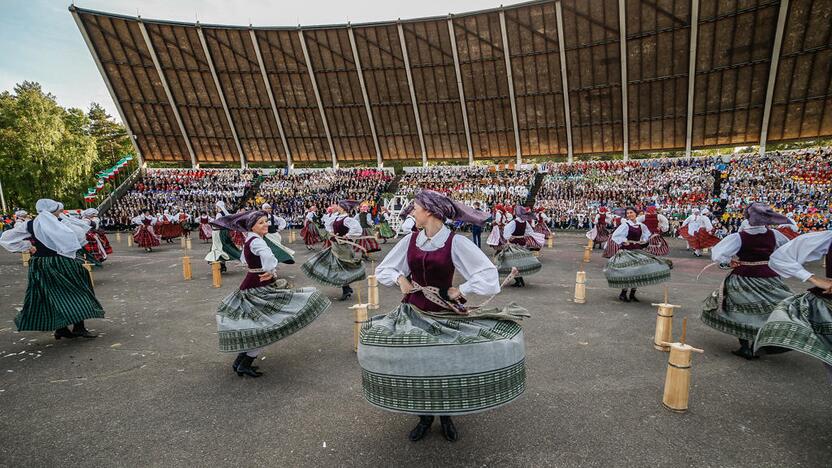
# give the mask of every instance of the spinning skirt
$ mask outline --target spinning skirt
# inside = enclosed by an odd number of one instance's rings
[[[503,237],[501,228],[497,225],[494,225],[489,236],[486,241],[487,245],[495,248],[506,243],[506,241]]]
[[[330,301],[315,288],[309,287],[288,290],[286,280],[279,280],[274,283],[266,286],[236,291],[225,297],[218,307],[216,317],[220,352],[240,352],[263,347],[278,341],[300,330],[313,321],[331,305]]]
[[[734,336],[740,339],[753,341],[761,327],[766,321],[776,305],[794,294],[779,277],[762,278],[758,277],[748,277],[732,274],[725,278],[719,290],[712,292],[704,302],[701,320],[707,325],[714,329]]]
[[[543,235],[545,240],[549,238],[553,235],[551,231],[548,226],[544,223],[543,222],[539,222],[534,228],[535,232]]]
[[[603,253],[602,254],[602,258],[610,258],[614,257],[616,253],[620,250],[620,245],[612,241],[608,241]]]
[[[789,228],[785,227],[778,227],[777,230],[786,237],[790,240],[795,238],[800,235],[800,232],[796,232]]]
[[[389,314],[372,317],[361,327],[358,360],[362,370],[363,393],[369,403],[385,410],[421,415],[456,415],[480,412],[506,404],[520,396],[525,389],[525,353],[522,327],[513,321],[488,319],[456,319],[436,318],[423,314],[410,304],[401,304]]]
[[[212,232],[212,244],[211,249],[205,258],[205,261],[209,262],[235,260],[239,260],[242,252],[237,248],[231,240],[228,230],[222,229],[224,230],[216,230]]]
[[[99,264],[107,259],[107,252],[104,244],[95,231],[88,231],[86,234],[87,243],[83,247],[85,258],[91,257]],[[110,246],[109,251],[112,252],[112,248]]]
[[[14,320],[19,331],[52,331],[88,319],[104,317],[104,310],[95,296],[88,272],[83,267],[79,261],[61,256],[52,257],[31,257],[28,273],[28,283],[23,308]]]
[[[155,233],[152,226],[140,225],[132,237],[136,245],[141,248],[150,248],[160,246],[160,238]]]
[[[720,239],[710,233],[705,228],[701,228],[692,236],[689,235],[685,238],[692,249],[703,249],[712,247],[719,243]]]
[[[508,242],[500,251],[496,253],[494,258],[498,271],[499,275],[508,275],[515,266],[519,270],[519,276],[530,276],[540,271],[542,266],[538,259],[528,249]]]
[[[832,366],[832,296],[822,294],[821,290],[814,288],[804,293],[791,296],[780,302],[774,309],[768,319],[757,334],[755,342],[755,351],[766,346],[774,346],[787,348],[807,354],[822,361],[828,366]]]
[[[666,256],[669,252],[669,247],[666,241],[662,235],[658,234],[655,234],[650,237],[648,245],[646,251],[652,254],[658,256]]]
[[[350,244],[335,244],[314,255],[301,265],[301,269],[307,276],[323,285],[341,287],[366,278],[366,272],[361,260],[361,254],[356,252]]]
[[[602,244],[608,241],[610,237],[609,231],[607,229],[605,225],[596,225],[594,228],[587,232],[586,236],[594,242]]]
[[[279,241],[279,235],[272,233],[274,234],[268,234],[263,238],[266,243],[279,263],[292,264],[296,263],[293,257],[294,252],[282,245]],[[270,236],[278,236],[277,238],[273,238]]]
[[[321,241],[319,236],[317,227],[312,223],[307,222],[303,227],[300,232],[300,234],[304,241],[305,245],[310,246],[314,245]]]
[[[377,227],[378,237],[385,239],[389,239],[395,237],[395,234],[390,226],[388,222],[381,222]]]
[[[182,227],[180,224],[168,223],[163,223],[161,224],[157,224],[158,233],[161,238],[166,239],[170,239],[182,236]]]
[[[641,250],[627,250],[621,249],[609,260],[604,270],[609,287],[621,289],[634,288],[661,283],[670,279],[670,271],[673,263],[669,260],[661,259]]]
[[[363,231],[362,238],[356,239],[355,242],[360,245],[365,249],[366,249],[366,253],[372,253],[382,251],[375,237],[375,231],[371,228],[364,228]]]
[[[207,224],[204,224],[200,223],[199,228],[199,238],[204,241],[209,240],[212,238],[212,229],[210,225],[206,223]]]
[[[233,245],[239,249],[243,249],[242,248],[245,243],[245,233],[239,231],[235,231],[231,230],[233,231],[228,231],[230,240],[232,241]]]

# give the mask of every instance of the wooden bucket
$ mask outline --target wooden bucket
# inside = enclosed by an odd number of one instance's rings
[[[702,353],[704,351],[682,343],[671,343],[665,342],[661,344],[671,347],[669,356],[662,403],[668,409],[675,412],[685,412],[688,408],[691,374],[692,351]]]
[[[586,275],[584,271],[578,271],[576,275],[576,281],[574,299],[574,303],[582,304],[586,302],[586,292],[585,285]]]
[[[655,304],[654,302],[653,306],[657,306],[656,326],[653,345],[656,350],[666,352],[670,351],[670,347],[662,343],[672,342],[672,328],[674,309],[681,306],[665,303]]]

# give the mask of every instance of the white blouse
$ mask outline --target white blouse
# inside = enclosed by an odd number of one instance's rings
[[[659,231],[664,232],[669,231],[669,222],[667,218],[663,215],[657,213],[658,227]],[[645,215],[639,215],[636,220],[640,223],[644,223],[645,219]]]
[[[515,230],[516,224],[516,220],[511,220],[503,229],[503,237],[507,239],[511,238]],[[523,236],[529,235],[535,232],[534,231],[531,222],[526,222],[525,230],[524,231]]]
[[[0,237],[0,245],[8,251],[14,253],[28,252],[32,245],[28,240],[32,237],[27,230],[27,223],[31,221],[17,222],[12,229],[3,231]]]
[[[739,233],[734,233],[725,237],[716,245],[712,248],[711,257],[714,262],[727,263],[738,253],[742,245],[742,241]],[[763,234],[769,229],[765,226],[750,226],[742,230],[748,234],[756,235]],[[778,231],[773,230],[777,248],[785,244],[790,240]]]
[[[407,216],[407,217],[402,223],[400,227],[400,231],[408,232],[412,230],[416,225],[416,223],[415,218],[411,216]]]
[[[253,254],[257,255],[260,259],[263,271],[274,274],[276,273],[278,262],[271,250],[263,239],[258,235],[252,232],[248,232],[246,235],[246,243],[250,239],[254,238],[249,245]],[[240,260],[243,265],[247,265],[245,258],[245,254],[240,256]]]
[[[484,253],[465,236],[454,235],[450,252],[455,269],[467,280],[457,287],[463,295],[475,294],[482,295],[492,295],[500,292],[499,278],[497,269]],[[411,273],[407,260],[407,254],[411,238],[415,233],[409,233],[402,238],[376,268],[376,276],[379,282],[387,286],[397,285],[398,277],[407,276]],[[447,227],[442,227],[438,233],[432,238],[427,237],[424,230],[417,232],[416,247],[423,251],[430,252],[443,248],[451,233]]]
[[[363,232],[359,221],[344,214],[344,215],[331,216],[325,223],[325,228],[329,233],[334,234],[334,230],[333,225],[336,220],[343,220],[344,224],[349,230],[346,236],[349,237],[360,237]]]
[[[621,245],[628,240],[627,237],[629,226],[641,226],[641,236],[640,241],[645,242],[649,240],[651,233],[648,227],[642,223],[638,222],[633,222],[628,219],[622,219],[621,224],[616,228],[611,237],[611,240],[617,244]]]
[[[769,262],[769,267],[783,277],[794,277],[804,282],[814,275],[802,267],[805,263],[821,259],[828,252],[832,239],[832,231],[823,231],[800,235],[775,251],[771,256]]]

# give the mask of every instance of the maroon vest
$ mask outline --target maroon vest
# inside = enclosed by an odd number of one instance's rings
[[[627,240],[633,242],[638,242],[641,240],[642,230],[641,226],[637,225],[636,226],[628,225]],[[627,250],[636,250],[645,248],[643,244],[626,244],[621,246],[622,249]]]
[[[750,234],[744,231],[740,231],[739,235],[741,239],[741,246],[737,256],[741,262],[756,262],[767,261],[776,248],[776,239],[773,231],[769,229],[764,234]],[[780,276],[766,265],[741,265],[733,270],[733,274],[746,277],[760,277],[767,278]]]
[[[606,214],[600,212],[597,224],[600,225],[605,226],[606,224]]]
[[[832,242],[826,255],[826,268],[825,275],[826,273],[826,278],[832,278]]]
[[[645,215],[644,223],[653,235],[654,234],[659,233],[659,226],[658,217],[655,213],[652,214],[649,213]]]
[[[407,261],[410,271],[410,279],[422,286],[432,286],[441,289],[447,289],[451,287],[455,270],[451,255],[454,233],[451,232],[443,247],[434,251],[426,252],[416,246],[417,235],[412,233],[407,252]],[[405,296],[402,302],[411,304],[424,311],[441,311],[445,309],[425,298],[421,292],[415,292]]]
[[[146,218],[145,218],[141,221],[144,226],[150,226],[151,224],[151,220]]]
[[[258,270],[262,268],[262,263],[260,257],[252,252],[250,245],[254,238],[254,236],[245,242],[243,252],[244,257],[249,269],[252,270]],[[265,286],[273,283],[276,280],[261,281],[259,277],[260,273],[247,272],[245,277],[239,288],[241,290]]]
[[[344,223],[345,217],[340,219],[336,219],[333,223],[333,230],[336,236],[343,236],[348,235],[349,229]]]

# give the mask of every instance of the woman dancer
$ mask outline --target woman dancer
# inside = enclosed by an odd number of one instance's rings
[[[19,331],[54,331],[55,339],[80,337],[93,338],[97,336],[87,331],[84,321],[93,318],[104,318],[104,311],[95,296],[88,273],[74,257],[86,238],[58,219],[63,213],[63,204],[49,199],[41,199],[36,202],[37,218],[2,233],[0,244],[10,252],[28,252],[32,254],[29,265],[27,289],[22,309],[15,318],[15,323]],[[68,325],[73,325],[71,332]]]
[[[142,214],[132,219],[131,223],[138,226],[133,235],[133,240],[138,247],[145,249],[145,252],[151,252],[153,247],[157,247],[161,245],[160,238],[155,232],[154,227],[157,223],[157,219],[151,215],[149,209],[143,209]]]
[[[615,253],[609,260],[604,270],[609,287],[622,288],[618,299],[624,302],[638,302],[636,291],[638,287],[661,283],[670,279],[671,261],[658,258],[642,250],[647,246],[651,233],[645,225],[636,221],[637,214],[634,208],[628,207],[625,212],[625,218],[612,234],[610,241],[614,244],[612,248]],[[629,297],[627,293],[629,288]]]
[[[205,211],[202,211],[199,218],[199,239],[204,243],[212,239],[212,230],[210,224],[209,224],[212,220]]]
[[[506,214],[503,205],[499,203],[495,205],[492,221],[492,229],[490,234],[486,241],[487,245],[491,246],[495,251],[499,251],[502,246],[506,244],[506,240],[503,236],[504,228],[507,223],[506,218]]]
[[[390,226],[389,219],[390,214],[387,208],[382,206],[380,209],[380,221],[377,228],[378,237],[381,238],[383,243],[386,243],[388,239],[395,237],[395,233],[393,231]]]
[[[212,222],[215,227],[247,233],[241,263],[247,266],[248,271],[239,289],[225,298],[218,308],[216,316],[220,351],[239,353],[231,367],[238,376],[258,377],[262,375],[252,363],[265,347],[294,333],[309,324],[330,306],[330,301],[315,288],[309,287],[289,289],[286,280],[276,280],[278,261],[264,239],[269,227],[266,211],[253,211],[220,218]]]
[[[609,221],[607,216],[608,210],[606,207],[602,206],[598,208],[598,213],[594,219],[594,228],[587,233],[587,237],[593,241],[593,249],[597,246],[603,249],[605,248],[610,236],[607,227]]]
[[[108,255],[112,253],[112,248],[106,235],[100,228],[100,222],[98,216],[98,210],[94,208],[89,208],[82,212],[83,220],[89,224],[89,230],[86,234],[86,242],[83,248],[88,254],[92,256],[96,263],[100,264],[107,259]]]
[[[543,245],[544,239],[542,234],[535,232],[531,224],[534,216],[528,208],[516,205],[514,215],[514,219],[504,226],[503,237],[509,241],[495,256],[495,261],[499,274],[508,275],[514,267],[519,271],[513,286],[518,287],[525,287],[524,276],[532,275],[540,271],[542,266],[537,258],[533,256],[532,251],[539,251]]]
[[[497,270],[484,254],[466,237],[452,233],[443,223],[446,218],[481,225],[489,217],[434,191],[422,190],[405,212],[413,214],[422,231],[408,234],[390,252],[375,271],[379,282],[388,286],[398,285],[404,297],[401,304],[388,314],[373,317],[362,327],[358,352],[365,397],[369,403],[386,410],[419,415],[419,422],[408,435],[411,441],[421,440],[431,428],[435,415],[439,415],[443,436],[450,441],[456,441],[459,436],[451,417],[483,411],[511,402],[525,390],[524,343],[522,328],[515,322],[528,314],[523,308],[503,309],[465,308],[466,296],[471,294],[492,295],[500,291]],[[453,280],[456,270],[466,281],[454,288]]]
[[[241,255],[241,250],[237,249],[230,237],[228,229],[217,228],[212,224],[214,228],[211,235],[212,243],[211,249],[205,257],[205,261],[211,263],[216,262],[220,262],[221,273],[227,271],[226,262],[230,260],[239,260]],[[215,203],[218,210],[215,220],[229,215],[224,201],[220,200]]]
[[[317,211],[316,205],[312,205],[305,214],[304,218],[303,227],[300,232],[305,244],[307,250],[313,250],[314,246],[321,240],[318,234],[318,230],[315,224],[315,218]]]
[[[647,206],[646,213],[637,217],[637,221],[644,224],[650,230],[651,234],[646,250],[650,253],[657,256],[666,256],[669,252],[669,247],[662,234],[669,230],[669,220],[662,214],[658,213],[655,205]]]
[[[370,208],[368,203],[365,202],[360,205],[359,212],[356,217],[362,229],[362,234],[358,240],[358,244],[362,246],[367,254],[381,251],[379,244],[375,238],[375,231],[373,228],[374,224],[370,212],[369,214]]]
[[[723,281],[719,289],[713,292],[705,301],[701,318],[704,323],[714,329],[739,338],[740,348],[731,353],[750,360],[756,357],[753,351],[753,342],[759,330],[779,302],[793,294],[776,272],[768,267],[769,258],[776,249],[789,241],[779,231],[768,229],[768,225],[780,223],[787,218],[775,212],[767,204],[753,203],[745,210],[748,226],[737,233],[728,235],[712,249],[712,260],[721,264],[730,264],[735,268]]]
[[[553,234],[550,229],[548,224],[552,219],[545,213],[545,209],[541,206],[536,209],[537,212],[535,216],[534,225],[534,231],[544,236],[544,240],[550,238]]]
[[[311,278],[325,285],[342,287],[342,295],[340,300],[346,300],[352,297],[353,291],[349,284],[367,277],[362,262],[363,248],[353,241],[362,235],[361,227],[358,221],[347,214],[356,206],[357,202],[350,200],[341,200],[334,208],[333,216],[329,218],[326,228],[330,235],[329,244],[325,249],[309,258],[301,267],[305,274]]]

